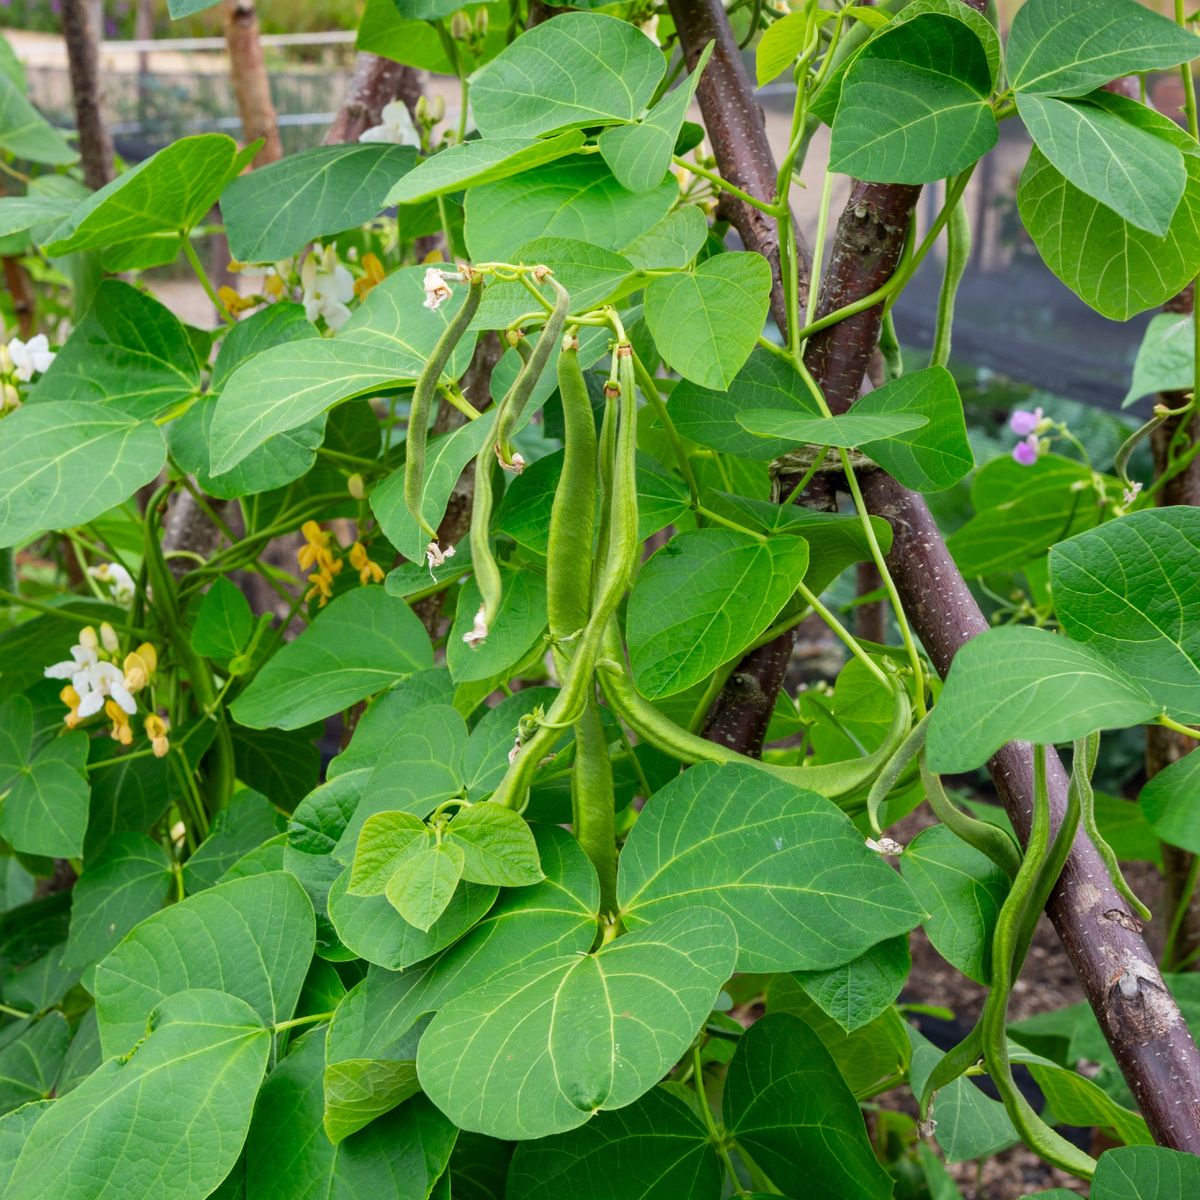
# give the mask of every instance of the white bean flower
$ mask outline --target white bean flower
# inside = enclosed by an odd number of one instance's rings
[[[100,646],[95,630],[90,626],[81,629],[79,642],[70,648],[70,659],[56,663],[44,669],[44,676],[51,679],[70,680],[77,693],[81,696],[90,688],[90,672],[99,662],[98,654]]]
[[[39,333],[26,342],[15,336],[7,345],[7,353],[12,364],[15,377],[22,382],[29,382],[35,373],[43,373],[48,370],[56,357],[54,352],[50,351],[47,336]]]
[[[80,698],[77,715],[80,720],[102,711],[107,698],[111,697],[126,714],[133,715],[137,712],[136,702],[126,686],[124,672],[112,662],[99,662],[87,669],[83,688],[73,679],[73,685]]]
[[[432,267],[426,269],[423,281],[423,287],[426,298],[423,306],[434,311],[445,301],[451,298],[452,292],[442,271]]]
[[[380,124],[370,127],[361,134],[358,140],[365,143],[375,142],[414,146],[420,148],[420,137],[407,107],[403,100],[393,100],[382,109]]]
[[[88,568],[88,574],[97,581],[108,586],[115,602],[123,606],[131,604],[135,596],[135,584],[128,571],[118,563],[104,563]]]
[[[335,248],[331,246],[322,251],[319,246],[314,246],[314,250],[305,261],[301,271],[304,309],[308,320],[315,323],[322,316],[331,329],[339,329],[351,317],[347,302],[354,297],[354,280],[347,268],[337,261]]]

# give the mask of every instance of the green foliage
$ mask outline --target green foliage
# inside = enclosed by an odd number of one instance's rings
[[[1072,797],[1117,884],[1117,856],[1162,864],[1165,845],[1200,854],[1192,755],[1133,791],[1134,740],[1106,739],[1092,799],[1096,731],[1200,722],[1199,527],[1190,508],[1162,507],[1131,426],[1041,398],[1020,458],[971,428],[947,361],[966,177],[1015,116],[1034,138],[1016,214],[1050,269],[1102,314],[1119,320],[1172,299],[1200,273],[1200,152],[1192,130],[1104,87],[1111,78],[1186,64],[1197,36],[1132,0],[1027,0],[1004,53],[990,19],[957,0],[888,5],[732,6],[726,19],[586,3],[564,12],[430,0],[368,0],[357,49],[450,78],[366,141],[308,149],[262,169],[224,133],[182,137],[88,194],[72,146],[28,104],[17,60],[0,41],[0,250],[36,287],[32,321],[0,360],[0,1196],[476,1200],[719,1200],[724,1195],[952,1200],[947,1163],[977,1161],[1017,1143],[1091,1181],[1094,1200],[1186,1200],[1195,1159],[1159,1148],[1116,1068],[1144,1053],[1131,1037],[1114,1058],[1085,1006],[1005,1026],[1006,1001],[1058,869],[1040,791],[1027,852],[996,809],[944,793],[932,772],[973,773],[1006,742],[1075,743]],[[1170,392],[1178,432],[1156,432],[1167,473],[1189,468],[1193,323],[1172,312],[1150,323],[1128,398]],[[896,296],[939,257],[946,268],[931,366],[885,339],[887,376],[848,406]],[[949,968],[989,989],[980,1030],[945,1057],[915,1027],[948,1000],[913,971],[908,934],[919,925]],[[760,83],[789,77],[797,92],[786,161],[742,161],[743,94],[729,47],[749,36]],[[821,186],[824,278],[811,281],[789,217],[818,120],[830,124],[830,168],[865,181],[841,219]],[[215,328],[196,328],[165,303],[164,272],[180,253],[218,308]],[[237,289],[215,289],[197,251],[218,218],[239,262]],[[911,624],[964,634],[943,685]],[[917,185],[941,182],[945,206],[901,247]],[[965,585],[941,558],[936,529],[880,475],[931,500]],[[1054,1124],[1093,1128],[1118,1146],[1094,1160],[1051,1131]],[[1195,981],[1172,973],[1155,1001],[1198,1020]],[[1027,1067],[1046,1102],[1037,1114],[1013,1087],[1011,1063]],[[1114,975],[1104,1029],[1120,1040],[1126,991]],[[995,627],[970,640],[969,585]],[[810,654],[823,623],[845,656]],[[928,799],[915,836],[895,824]],[[976,1086],[980,1058],[1003,1101]]]

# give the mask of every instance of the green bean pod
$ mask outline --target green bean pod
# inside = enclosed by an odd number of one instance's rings
[[[490,437],[476,458],[474,491],[469,539],[476,582],[481,598],[481,606],[475,620],[475,627],[469,636],[474,644],[485,639],[498,614],[502,596],[501,576],[491,546],[491,521],[494,499],[492,476],[493,462],[498,459],[503,467],[513,461],[509,443],[513,430],[549,359],[549,355],[561,336],[569,303],[569,295],[552,277],[548,278],[557,295],[556,304],[545,325],[537,344],[524,360],[522,367],[496,410],[495,423]]]
[[[1095,733],[1074,743],[1074,761],[1072,775],[1072,786],[1076,781],[1076,768],[1082,759],[1086,769],[1079,773],[1080,805],[1081,822],[1086,833],[1095,847],[1106,867],[1115,890],[1124,898],[1134,912],[1145,922],[1151,919],[1150,911],[1132,890],[1124,876],[1115,853],[1100,831],[1096,820],[1094,798],[1094,791],[1091,785],[1091,776],[1098,753],[1099,735]]]
[[[849,812],[861,807],[861,795],[891,760],[909,733],[912,711],[907,691],[896,681],[892,685],[895,704],[892,723],[880,748],[870,754],[854,760],[814,765],[787,765],[764,762],[692,733],[657,710],[637,692],[627,674],[619,632],[614,623],[605,637],[603,652],[614,668],[601,673],[601,686],[610,705],[642,740],[688,764],[703,762],[739,763],[753,766],[794,785],[816,791]]]
[[[600,710],[593,696],[589,697],[583,713],[575,723],[575,757],[571,777],[572,817],[575,837],[597,870],[601,894],[601,915],[614,914],[618,909],[616,894],[616,873],[615,796],[608,740]]]
[[[465,334],[479,306],[483,290],[483,276],[472,272],[466,297],[462,305],[443,332],[416,383],[411,404],[406,443],[404,498],[408,511],[421,530],[433,541],[437,541],[437,531],[423,516],[422,505],[429,415],[441,376],[455,348]]]
[[[522,747],[491,799],[517,809],[524,804],[534,771],[563,729],[579,719],[591,693],[594,672],[608,624],[615,614],[638,559],[641,543],[638,537],[638,506],[636,473],[637,407],[630,347],[626,343],[617,347],[620,384],[620,408],[613,461],[609,525],[592,613],[571,657],[569,673],[536,733]]]
[[[1056,857],[1050,836],[1051,817],[1046,778],[1046,748],[1034,747],[1034,805],[1031,829],[1025,856],[997,920],[993,938],[991,985],[980,1020],[984,1057],[988,1073],[1001,1096],[1009,1116],[1026,1145],[1054,1165],[1083,1178],[1091,1178],[1097,1165],[1094,1159],[1053,1130],[1036,1113],[1013,1081],[1007,1043],[1006,1026],[1009,994],[1021,964],[1018,958],[1025,932],[1040,911],[1039,900],[1051,890],[1058,873],[1051,877],[1047,868]],[[1065,819],[1054,841],[1071,843],[1075,822]]]
[[[551,640],[557,645],[585,628],[591,611],[591,582],[597,486],[597,438],[590,400],[578,358],[578,342],[568,334],[558,360],[557,373],[564,418],[564,449],[563,466],[551,509],[547,563],[547,607]]]
[[[1008,834],[990,823],[974,818],[961,811],[947,796],[939,776],[930,771],[923,756],[921,764],[921,776],[929,806],[940,821],[960,839],[986,856],[1012,878],[1018,873],[1022,860],[1019,849]]]
[[[912,730],[876,778],[868,793],[866,804],[866,812],[873,835],[877,837],[882,833],[879,815],[885,800],[901,775],[915,757],[919,755],[925,743],[929,716],[925,716]]]
[[[934,366],[947,366],[950,358],[952,328],[957,292],[971,253],[972,239],[969,218],[961,198],[951,210],[946,227],[946,255],[942,286],[939,295],[934,339],[930,362]]]

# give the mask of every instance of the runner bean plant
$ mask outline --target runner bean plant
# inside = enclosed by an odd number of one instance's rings
[[[669,1200],[771,1195],[839,1200],[959,1196],[947,1164],[982,1160],[1018,1143],[1104,1200],[1182,1200],[1200,1193],[1200,1061],[1187,1029],[1200,996],[1177,944],[1197,874],[1174,912],[1146,908],[1118,861],[1200,849],[1193,754],[1154,776],[1136,803],[1094,790],[1105,749],[1142,726],[1193,737],[1200,720],[1200,511],[1159,502],[1191,463],[1198,324],[1178,299],[1200,272],[1200,148],[1190,64],[1200,47],[1182,5],[1175,21],[1131,0],[1026,0],[1002,42],[993,13],[959,0],[627,3],[568,10],[533,1],[368,0],[359,49],[431,73],[425,99],[391,103],[364,137],[247,170],[256,150],[218,132],[181,137],[92,193],[77,180],[76,146],[29,104],[15,55],[0,52],[0,251],[35,283],[32,311],[8,297],[0,402],[0,1194],[5,1200],[454,1198]],[[1016,198],[1025,233],[1061,282],[1114,322],[1169,305],[1150,325],[1129,395],[1158,397],[1151,419],[1102,452],[1050,405],[1013,414],[1009,446],[977,464],[950,358],[956,290],[970,251],[963,197],[978,163],[1016,121],[1033,139]],[[1047,907],[1092,1002],[1012,1023],[1009,998]],[[947,1014],[909,957],[917,927],[952,969],[987,989],[979,1021],[947,1051],[921,1035],[918,1018]],[[920,265],[944,268],[932,353],[900,352],[893,305]],[[824,628],[845,652],[837,677],[801,686],[790,653],[799,624]],[[794,106],[779,162],[766,144],[744,63],[760,83],[793,83]],[[163,270],[193,271],[218,316],[212,330],[164,303]],[[824,167],[811,250],[791,216],[802,169]],[[1179,114],[1146,103],[1147,76],[1180,70],[1187,102]],[[214,230],[229,240],[232,280],[211,279],[200,254]],[[944,543],[923,497],[950,513],[969,483],[971,512]],[[922,185],[939,188],[940,208],[919,234],[911,217]],[[1143,937],[1162,927],[1173,972],[1161,975]],[[1174,423],[1156,476],[1142,443]],[[887,610],[873,639],[853,619],[868,604]],[[853,593],[856,563],[874,568],[876,590]],[[1003,808],[980,781],[991,760]]]

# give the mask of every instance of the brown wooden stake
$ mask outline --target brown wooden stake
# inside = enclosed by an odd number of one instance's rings
[[[1176,1149],[1200,1154],[1200,1054],[1123,899],[1117,894],[1093,846],[1081,831],[1046,909],[1082,982],[1101,1027],[1157,1142]],[[912,626],[938,671],[944,675],[958,647],[988,627],[922,497],[907,490],[881,471],[871,471],[860,480],[869,511],[892,524],[893,545],[887,561]],[[890,275],[900,255],[919,188],[857,183],[839,225],[820,308],[825,312],[866,294]],[[721,175],[745,188],[747,180],[771,174],[773,158],[744,74],[731,69],[713,74],[710,66],[699,83],[698,96],[707,121],[723,107],[740,116],[740,137],[711,136]],[[881,313],[876,309],[839,323],[810,341],[807,359],[834,412],[844,412],[857,397],[878,336]],[[1019,834],[1026,837],[1032,808],[1032,748],[1025,743],[1006,745],[988,765],[1000,797]],[[689,63],[720,30],[729,41],[728,22],[720,0],[671,0],[670,8]],[[1068,779],[1056,756],[1051,756],[1049,779],[1054,824],[1062,820]],[[769,255],[777,249],[772,229],[759,236],[754,222],[737,226],[748,248]],[[754,663],[742,663],[735,674],[752,672]],[[768,693],[773,679],[757,680]]]
[[[99,73],[98,34],[90,17],[88,0],[62,0],[62,28],[68,56],[69,72],[75,110],[82,170],[86,184],[95,191],[114,179],[114,153],[112,141],[101,111],[103,96]]]
[[[253,166],[263,166],[277,161],[284,156],[276,113],[271,94],[269,77],[264,63],[255,0],[229,0],[226,10],[225,37],[230,63],[230,74],[246,144],[263,138],[263,144],[253,160]]]

